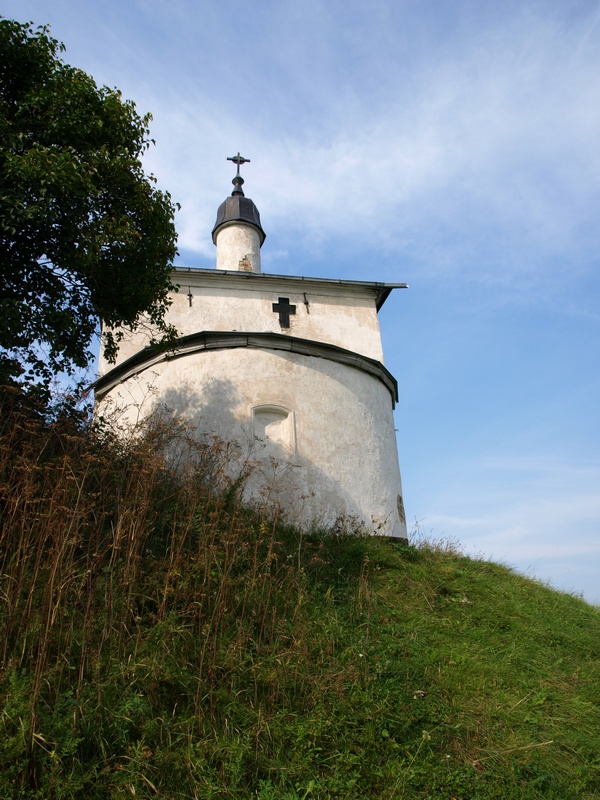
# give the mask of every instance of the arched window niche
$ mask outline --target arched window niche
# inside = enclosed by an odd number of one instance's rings
[[[265,446],[270,445],[275,449],[279,449],[282,455],[294,455],[296,451],[295,417],[294,412],[282,406],[271,404],[263,404],[252,408],[252,419],[254,438]]]

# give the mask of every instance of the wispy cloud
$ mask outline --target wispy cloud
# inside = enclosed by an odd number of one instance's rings
[[[560,255],[585,272],[587,247],[600,245],[594,210],[600,202],[600,61],[598,9],[594,4],[576,15],[557,6],[509,3],[498,9],[460,4],[418,12],[412,5],[379,0],[364,8],[363,3],[311,0],[301,5],[258,2],[251,8],[235,1],[224,15],[208,2],[198,8],[188,0],[151,3],[87,4],[74,14],[71,28],[55,31],[68,40],[69,52],[103,82],[117,85],[155,115],[152,131],[159,144],[147,157],[147,164],[183,206],[179,219],[180,246],[204,259],[214,256],[209,235],[217,202],[227,189],[228,172],[223,157],[242,148],[256,163],[248,172],[249,193],[258,200],[269,230],[288,240],[293,233],[299,249],[318,251],[330,238],[343,239],[351,250],[357,241],[377,238],[380,247],[417,263],[423,277],[452,279],[458,275],[485,282],[512,281],[516,275],[530,287],[550,278],[558,282]],[[80,43],[78,26],[98,27],[95,47]],[[137,25],[140,48],[132,47],[131,28]],[[24,1],[18,7],[42,9],[43,3]]]
[[[399,250],[433,277],[467,273],[479,280],[499,281],[498,266],[502,263],[502,279],[535,282],[548,278],[561,254],[584,270],[585,249],[599,240],[593,209],[599,204],[600,151],[596,145],[600,135],[600,50],[591,46],[596,28],[587,18],[566,28],[564,19],[519,10],[489,31],[469,26],[421,72],[408,71],[417,56],[405,38],[402,47],[391,47],[389,31],[382,34],[386,47],[368,59],[357,44],[351,53],[341,53],[348,39],[334,37],[334,21],[320,3],[312,3],[293,18],[294,42],[277,38],[283,20],[277,14],[269,29],[256,31],[254,43],[231,44],[223,54],[223,37],[201,42],[203,68],[212,70],[194,87],[191,77],[161,96],[165,80],[154,98],[155,132],[160,144],[147,163],[160,175],[169,175],[174,194],[183,206],[180,218],[181,244],[206,256],[212,252],[205,232],[212,223],[216,197],[222,197],[227,169],[219,164],[225,149],[244,148],[257,164],[247,173],[252,196],[262,197],[261,210],[271,229],[286,237],[293,228],[301,248],[320,247],[323,240],[334,237],[350,242],[376,237],[383,248]],[[361,67],[345,77],[339,65],[355,55]],[[254,84],[253,58],[261,63],[260,79]],[[246,55],[236,59],[236,46]]]

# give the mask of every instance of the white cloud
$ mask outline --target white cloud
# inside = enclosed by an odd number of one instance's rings
[[[276,13],[272,29],[260,32],[254,47],[245,42],[247,72],[232,73],[232,56],[216,51],[224,45],[220,34],[213,46],[204,39],[212,64],[211,81],[204,77],[195,88],[190,76],[163,94],[164,81],[152,100],[156,119],[153,129],[161,145],[148,162],[184,206],[180,217],[181,245],[208,256],[211,251],[205,231],[214,217],[215,203],[226,191],[224,155],[242,148],[255,162],[246,172],[249,195],[262,198],[260,208],[268,228],[283,233],[294,227],[304,248],[329,238],[349,240],[376,238],[385,249],[400,248],[409,259],[428,259],[421,267],[432,276],[466,274],[479,280],[492,280],[510,282],[517,276],[529,287],[549,278],[558,282],[558,254],[585,268],[586,249],[599,243],[593,208],[599,203],[600,57],[591,45],[596,29],[586,20],[565,30],[563,19],[535,15],[529,8],[482,35],[472,28],[421,72],[406,72],[415,54],[390,48],[367,60],[361,52],[361,70],[353,70],[338,84],[345,55],[334,37],[333,21],[321,4],[310,4],[306,14],[294,14],[294,42],[278,40],[284,19]],[[254,84],[253,57],[265,68],[272,89],[263,97],[265,74]],[[316,14],[324,30],[313,31],[311,15]],[[382,82],[377,91],[368,92],[374,75]],[[262,51],[262,41],[268,42],[269,58]]]
[[[299,246],[309,251],[332,239],[349,243],[377,239],[381,248],[418,263],[421,274],[435,279],[469,275],[472,280],[509,283],[518,276],[528,290],[549,278],[557,284],[559,255],[585,272],[588,249],[600,245],[594,211],[600,201],[600,104],[600,31],[596,5],[576,15],[546,3],[504,4],[501,10],[464,4],[428,11],[386,0],[370,3],[308,1],[300,5],[259,2],[251,8],[236,1],[223,13],[207,2],[91,3],[82,7],[65,0],[52,12],[39,0],[20,0],[20,15],[36,8],[39,20],[58,15],[57,35],[68,40],[70,58],[154,112],[152,132],[159,143],[146,162],[182,206],[179,222],[181,246],[209,259],[213,254],[209,235],[217,205],[228,189],[229,173],[223,159],[240,149],[255,162],[246,171],[248,193],[259,201],[267,229],[287,237],[294,231]]]

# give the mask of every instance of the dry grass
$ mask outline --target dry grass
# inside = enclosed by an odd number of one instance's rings
[[[50,423],[4,394],[0,435],[0,599],[0,796],[8,798],[259,798],[265,800],[396,798],[516,798],[598,798],[600,618],[597,610],[491,563],[465,558],[454,543],[422,541],[410,548],[352,535],[315,534],[304,538],[279,523],[276,508],[248,511],[237,502],[244,475],[232,470],[232,449],[222,442],[198,443],[174,422],[156,422],[132,440],[77,424],[70,416]]]

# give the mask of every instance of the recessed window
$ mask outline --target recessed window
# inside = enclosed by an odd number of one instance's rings
[[[253,430],[255,438],[265,446],[270,445],[275,449],[279,449],[288,454],[295,454],[296,446],[295,435],[294,412],[280,406],[270,404],[257,406],[252,409],[253,423]]]

